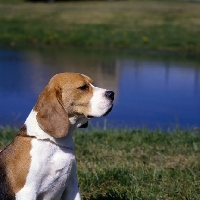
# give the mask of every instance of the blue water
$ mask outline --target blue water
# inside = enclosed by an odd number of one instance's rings
[[[106,52],[91,50],[71,50],[62,50],[58,51],[54,50],[45,50],[41,51],[37,50],[20,51],[14,50],[0,50],[0,125],[21,126],[34,105],[38,96],[49,80],[54,74],[66,71],[71,71],[83,73],[93,78],[95,85],[116,91],[114,110],[106,117],[97,119],[91,121],[92,126],[104,126],[117,127],[138,128],[145,127],[153,129],[158,128],[166,129],[176,127],[177,125],[183,128],[192,128],[200,126],[200,62],[179,57],[147,55],[137,55],[133,52]]]

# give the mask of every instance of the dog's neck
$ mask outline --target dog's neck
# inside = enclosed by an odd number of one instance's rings
[[[79,127],[83,124],[87,122],[87,120],[85,117],[81,116],[77,117],[73,117],[69,118],[70,124],[69,130],[66,136],[62,138],[55,138],[50,135],[42,130],[38,123],[37,119],[36,118],[37,112],[33,110],[32,110],[25,122],[25,123],[27,130],[27,135],[30,136],[36,137],[39,140],[49,141],[58,145],[65,148],[74,149],[74,145],[72,137],[73,130]]]

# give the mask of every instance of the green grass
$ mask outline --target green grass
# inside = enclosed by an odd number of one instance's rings
[[[175,200],[196,200],[200,199],[200,135],[198,131],[185,130],[176,129],[171,132],[168,131],[164,132],[159,130],[151,131],[144,129],[139,130],[100,130],[76,131],[74,135],[76,157],[77,157],[78,176],[82,198],[86,200],[133,200],[137,199],[150,200],[166,200],[170,199]],[[16,132],[9,128],[0,130],[0,141],[3,146],[8,143],[8,135],[10,135],[9,141]]]
[[[71,45],[76,46],[127,48],[131,48],[153,50],[164,50],[185,52],[189,54],[195,54],[199,55],[200,51],[200,3],[177,1],[135,0],[110,2],[108,1],[97,1],[59,2],[51,4],[43,3],[33,3],[20,0],[0,1],[0,22],[1,26],[0,37],[0,45],[3,46],[7,45],[16,46],[24,45],[29,46],[49,45],[60,46],[67,46]]]

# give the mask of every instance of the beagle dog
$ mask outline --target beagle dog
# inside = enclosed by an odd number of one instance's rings
[[[0,154],[0,200],[59,200],[62,195],[62,200],[77,200],[81,199],[79,191],[76,173],[76,162],[74,152],[74,146],[72,138],[72,133],[75,128],[87,127],[89,118],[106,116],[111,110],[113,106],[114,92],[93,86],[93,81],[85,75],[76,73],[62,73],[54,76],[49,82],[40,95],[35,105],[26,120],[24,124],[10,145],[7,146]]]

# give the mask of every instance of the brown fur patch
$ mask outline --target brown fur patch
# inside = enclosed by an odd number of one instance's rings
[[[25,123],[21,128],[18,133],[18,135],[25,136],[27,136],[27,129]]]
[[[5,187],[6,187],[13,192],[16,193],[23,188],[24,184],[25,184],[27,175],[29,171],[31,159],[30,153],[31,147],[31,143],[32,137],[24,137],[20,135],[20,130],[19,133],[15,138],[12,143],[3,150],[0,154],[0,160],[1,160],[0,164],[0,168],[1,168],[5,169],[6,177],[6,183]],[[26,128],[25,125],[22,131],[22,135],[26,133],[25,132],[23,133],[24,128]]]
[[[6,172],[6,166],[4,160],[1,159],[2,156],[0,154],[0,199],[3,200],[13,200],[15,199],[15,195],[10,186],[8,178]]]

